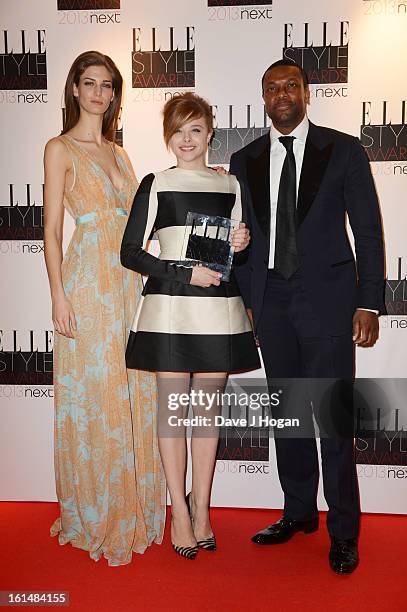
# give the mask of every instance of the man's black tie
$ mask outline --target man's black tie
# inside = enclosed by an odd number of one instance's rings
[[[280,273],[284,278],[289,279],[299,266],[296,239],[296,165],[293,150],[293,145],[294,137],[290,136],[283,136],[278,139],[284,146],[287,151],[282,170],[279,186],[276,220],[275,256],[274,265],[274,269]]]

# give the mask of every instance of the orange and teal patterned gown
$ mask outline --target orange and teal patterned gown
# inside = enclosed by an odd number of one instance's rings
[[[117,191],[104,171],[80,143],[68,135],[60,136],[71,156],[74,174],[73,185],[65,190],[64,206],[76,221],[76,227],[62,264],[62,275],[65,292],[73,307],[77,323],[74,340],[56,334],[54,353],[55,419],[55,462],[57,494],[60,505],[60,516],[51,528],[51,535],[59,534],[59,542],[88,550],[92,559],[97,560],[103,555],[110,565],[119,565],[131,562],[132,551],[142,553],[152,542],[161,543],[165,516],[165,485],[156,436],[156,381],[152,373],[126,369],[125,350],[130,328],[142,290],[141,276],[121,267],[119,255],[121,241],[136,186],[125,151],[116,145],[112,146],[123,181],[121,190]]]

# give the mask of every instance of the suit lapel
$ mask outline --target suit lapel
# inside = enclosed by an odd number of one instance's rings
[[[323,141],[319,128],[310,122],[308,135],[306,141],[298,194],[297,215],[297,223],[299,227],[303,222],[313,203],[318,192],[330,159],[334,143]],[[265,237],[269,237],[270,227],[270,137],[267,133],[259,141],[259,147],[256,152],[247,157],[247,176],[255,214],[259,225]]]
[[[270,230],[270,139],[267,133],[259,144],[258,154],[247,158],[247,175],[255,214],[259,225],[266,238],[269,234]]]
[[[333,143],[322,143],[320,140],[318,127],[310,123],[309,130],[304,151],[304,155],[298,193],[297,216],[297,221],[298,227],[303,222],[313,203],[318,192],[332,153]]]

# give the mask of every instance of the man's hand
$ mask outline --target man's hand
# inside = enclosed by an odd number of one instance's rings
[[[223,166],[217,165],[219,166],[213,166],[212,169],[215,170],[218,174],[223,175],[228,175],[229,173]]]
[[[379,334],[379,324],[378,315],[372,312],[359,309],[357,309],[353,317],[353,342],[360,347],[372,347],[377,341]]]

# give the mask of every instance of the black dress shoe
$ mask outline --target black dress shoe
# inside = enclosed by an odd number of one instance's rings
[[[357,539],[338,539],[331,536],[331,546],[329,556],[330,567],[331,567],[333,571],[339,574],[350,574],[355,570],[359,562],[357,543]]]
[[[318,529],[318,518],[301,521],[297,521],[284,517],[283,517],[275,523],[254,535],[251,540],[256,544],[266,545],[271,544],[278,544],[287,542],[297,532],[303,532],[307,534],[314,532]]]

